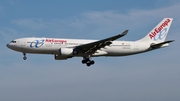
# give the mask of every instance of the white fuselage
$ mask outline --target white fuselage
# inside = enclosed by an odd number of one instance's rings
[[[7,44],[7,47],[13,50],[20,52],[22,52],[24,56],[23,59],[25,60],[27,59],[26,54],[26,53],[39,54],[53,54],[56,61],[57,60],[63,60],[74,57],[83,57],[82,63],[87,65],[88,66],[93,65],[95,62],[90,58],[92,57],[105,56],[123,56],[136,54],[145,52],[161,48],[166,47],[170,44],[169,43],[175,41],[173,40],[165,41],[167,35],[170,27],[173,20],[173,18],[164,18],[160,23],[149,32],[146,36],[139,40],[135,41],[114,41],[122,37],[128,33],[128,30],[126,30],[120,34],[104,39],[100,40],[92,40],[74,39],[54,38],[22,38],[16,39]]]
[[[58,54],[60,48],[65,48],[63,47],[69,48],[73,48],[77,46],[93,42],[98,40],[93,40],[75,39],[67,39],[49,38],[19,38],[21,39],[16,39],[14,43],[10,42],[12,43],[7,44],[7,47],[11,48],[13,50],[24,53],[42,54]],[[150,43],[146,43],[135,41],[136,42],[128,41],[113,41],[113,42],[110,46],[106,46],[97,51],[96,53],[92,54],[92,56],[122,56],[135,54],[144,52],[150,50]],[[81,55],[76,55],[79,56],[83,56],[83,54]]]

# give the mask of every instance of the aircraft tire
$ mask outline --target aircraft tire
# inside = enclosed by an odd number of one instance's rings
[[[87,60],[82,60],[82,64],[88,63],[87,62]]]
[[[88,67],[91,66],[91,63],[86,63],[86,64]]]
[[[26,58],[28,57],[23,57],[24,60],[28,59]]]
[[[93,65],[95,63],[92,59],[92,61],[90,61],[90,64]]]

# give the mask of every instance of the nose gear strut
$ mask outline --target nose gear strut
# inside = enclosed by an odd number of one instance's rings
[[[23,58],[25,61],[27,59],[26,54],[27,53],[23,53],[24,57]]]

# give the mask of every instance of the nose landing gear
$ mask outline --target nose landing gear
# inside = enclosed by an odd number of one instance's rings
[[[23,53],[24,57],[23,58],[25,61],[27,59],[26,54],[27,53]]]

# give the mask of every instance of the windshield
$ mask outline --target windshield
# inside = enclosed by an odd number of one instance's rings
[[[12,42],[11,40],[11,43],[15,43],[17,42],[13,40]]]

